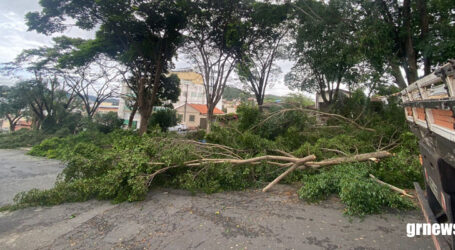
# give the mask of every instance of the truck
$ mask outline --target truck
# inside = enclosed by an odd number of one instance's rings
[[[455,223],[455,60],[451,60],[438,68],[432,73],[411,84],[399,93],[404,107],[405,116],[411,130],[419,138],[420,160],[423,170],[425,190],[418,183],[414,183],[418,200],[427,223]],[[431,235],[436,249],[455,249],[455,236],[441,236]]]

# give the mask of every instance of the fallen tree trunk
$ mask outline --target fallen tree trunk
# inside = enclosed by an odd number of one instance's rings
[[[302,170],[308,168],[312,168],[317,169],[322,167],[352,162],[358,162],[370,160],[375,160],[391,156],[390,152],[383,151],[329,159],[317,162],[313,161],[317,158],[313,155],[299,158],[289,153],[277,150],[274,151],[282,155],[264,155],[246,159],[242,159],[237,153],[235,149],[226,146],[215,144],[207,144],[186,140],[175,140],[163,138],[169,144],[177,146],[181,143],[188,144],[193,144],[196,148],[196,152],[188,152],[197,158],[171,166],[165,167],[165,162],[148,162],[153,166],[164,166],[160,169],[157,169],[154,173],[148,174],[148,180],[147,185],[150,185],[156,175],[163,173],[172,168],[187,167],[194,168],[207,167],[211,164],[222,164],[226,163],[234,165],[241,165],[246,164],[255,165],[263,163],[279,167],[289,168],[284,173],[279,176],[266,187],[264,188],[264,192],[269,189],[290,173],[296,169]],[[222,157],[224,156],[227,158],[213,158],[218,156]]]
[[[308,167],[312,167],[312,168],[316,169],[327,166],[353,162],[360,162],[370,160],[373,158],[377,158],[378,159],[383,158],[390,157],[392,154],[386,151],[377,151],[379,152],[368,153],[345,157],[339,157],[325,160],[318,162],[308,162],[304,165],[299,167],[299,169],[304,169]]]
[[[274,180],[267,185],[262,191],[262,192],[266,192],[268,190],[276,184],[282,179],[295,170],[300,165],[310,160],[314,160],[317,158],[313,155],[311,155],[301,159],[300,161],[295,163],[283,173]]]
[[[283,156],[269,155],[264,155],[266,156],[262,156],[246,159],[216,159],[218,158],[210,159],[211,158],[206,159],[202,159],[197,163],[185,163],[185,165],[190,166],[199,166],[203,164],[210,163],[229,163],[238,165],[241,164],[245,164],[257,162],[262,161],[276,160],[297,163],[306,158],[299,158]]]

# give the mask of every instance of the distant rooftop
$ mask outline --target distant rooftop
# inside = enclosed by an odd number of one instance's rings
[[[203,104],[187,104],[198,111],[202,114],[206,114],[208,113],[208,109],[207,105]],[[215,107],[213,113],[214,114],[224,114],[224,112]]]

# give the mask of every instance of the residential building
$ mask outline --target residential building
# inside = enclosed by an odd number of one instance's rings
[[[109,102],[105,102],[101,103],[97,110],[97,113],[106,113],[113,112],[118,113],[119,107],[120,106],[113,104],[115,103]]]
[[[226,100],[223,103],[223,108],[222,110],[228,114],[233,113],[235,114],[237,110],[237,108],[241,103],[240,99],[235,99],[230,101]]]
[[[31,121],[24,117],[23,117],[21,118],[20,118],[16,125],[15,130],[16,131],[17,131],[23,128],[27,129],[31,129],[31,125],[32,125]],[[2,119],[4,120],[0,120],[0,124],[1,126],[0,130],[4,132],[9,132],[10,130],[10,125],[8,120],[6,119]]]
[[[187,69],[177,70],[170,73],[171,74],[175,74],[180,80],[180,86],[181,92],[179,98],[177,102],[172,104],[174,107],[178,107],[186,103],[199,104],[207,104],[204,84],[202,75],[191,70]],[[217,103],[216,107],[221,110],[223,105],[223,100],[222,97],[218,103]]]
[[[172,103],[174,108],[180,107],[190,103],[193,104],[200,104],[206,106],[206,98],[202,75],[191,70],[187,69],[171,71],[170,74],[175,74],[180,80],[180,87],[181,91],[177,102]],[[131,111],[126,105],[125,100],[121,97],[118,110],[118,116],[125,121],[124,124],[128,124],[129,116],[130,118]],[[124,83],[121,90],[122,96],[127,96],[132,95],[131,90]],[[133,124],[140,124],[140,115],[137,111],[133,120]],[[223,103],[222,98],[217,105],[217,109],[221,111]],[[184,123],[187,121],[181,121]],[[188,123],[186,125],[190,127]]]
[[[194,129],[198,128],[205,129],[207,126],[207,116],[208,110],[207,105],[203,104],[195,104],[187,103],[186,105],[182,105],[176,108],[177,114],[182,123],[184,123],[190,129]],[[216,107],[214,110],[214,115],[220,115],[225,113]]]

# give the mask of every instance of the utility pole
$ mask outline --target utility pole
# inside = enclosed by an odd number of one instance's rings
[[[186,92],[185,97],[184,112],[183,123],[186,123],[186,117],[187,107],[188,91],[188,83],[186,83]]]

